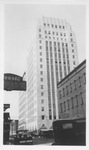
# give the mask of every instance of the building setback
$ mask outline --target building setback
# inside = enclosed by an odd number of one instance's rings
[[[62,80],[58,83],[58,101],[59,111],[59,115],[61,119],[64,118],[86,118],[86,60],[85,60],[78,66]]]
[[[34,130],[38,130],[45,126],[46,129],[50,129],[52,125],[52,121],[56,119],[59,119],[59,112],[57,94],[57,83],[63,79],[67,75],[78,65],[78,61],[77,48],[75,36],[74,32],[72,30],[71,26],[65,20],[61,20],[53,18],[42,17],[42,19],[39,19],[36,30],[35,35],[33,39],[31,47],[29,48],[29,52],[27,62],[27,68],[26,72],[27,86],[26,103],[26,107],[23,107],[22,111],[24,112],[25,109],[26,118],[25,127],[30,130],[32,131]],[[21,100],[20,98],[20,102],[21,104]]]

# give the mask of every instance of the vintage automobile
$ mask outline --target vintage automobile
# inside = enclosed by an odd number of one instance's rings
[[[54,121],[53,124],[54,140],[55,142],[51,145],[78,145],[82,146],[81,145],[85,146],[86,144],[86,119],[84,118],[79,118],[75,119],[62,119]]]
[[[19,145],[32,145],[33,143],[33,139],[28,130],[18,130],[16,136],[14,140],[14,144]]]

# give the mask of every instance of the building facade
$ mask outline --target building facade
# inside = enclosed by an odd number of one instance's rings
[[[27,62],[27,71],[26,69],[27,77],[27,85],[26,106],[26,128],[32,131],[33,130],[38,130],[43,126],[44,126],[48,129],[50,129],[52,125],[52,121],[59,118],[58,108],[57,89],[57,83],[60,81],[75,68],[78,64],[77,46],[76,43],[75,35],[70,25],[64,20],[59,20],[59,19],[43,17],[42,19],[39,19],[37,26],[36,31],[31,47],[29,48],[29,52]]]
[[[66,118],[86,118],[86,60],[85,60],[79,65],[70,73],[62,80],[58,83],[58,99],[59,115],[61,119]]]
[[[19,131],[20,129],[23,130],[21,129],[26,129],[26,111],[27,113],[26,109],[27,105],[26,107],[26,101],[27,97],[26,99],[27,94],[27,89],[26,90],[26,91],[21,91],[19,94],[19,116],[18,127]],[[26,73],[24,73],[23,76],[23,80],[27,82],[26,77]],[[27,86],[26,84],[26,89],[27,87]]]

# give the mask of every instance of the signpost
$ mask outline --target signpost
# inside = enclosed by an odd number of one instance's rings
[[[19,91],[17,90],[22,91],[26,91],[26,81],[23,81],[23,77],[17,76],[19,75],[12,74],[6,73],[8,74],[4,74],[4,90],[9,91],[15,90]]]

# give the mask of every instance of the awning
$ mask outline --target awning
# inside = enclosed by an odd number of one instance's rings
[[[47,131],[47,127],[43,124],[40,129],[42,131]]]

